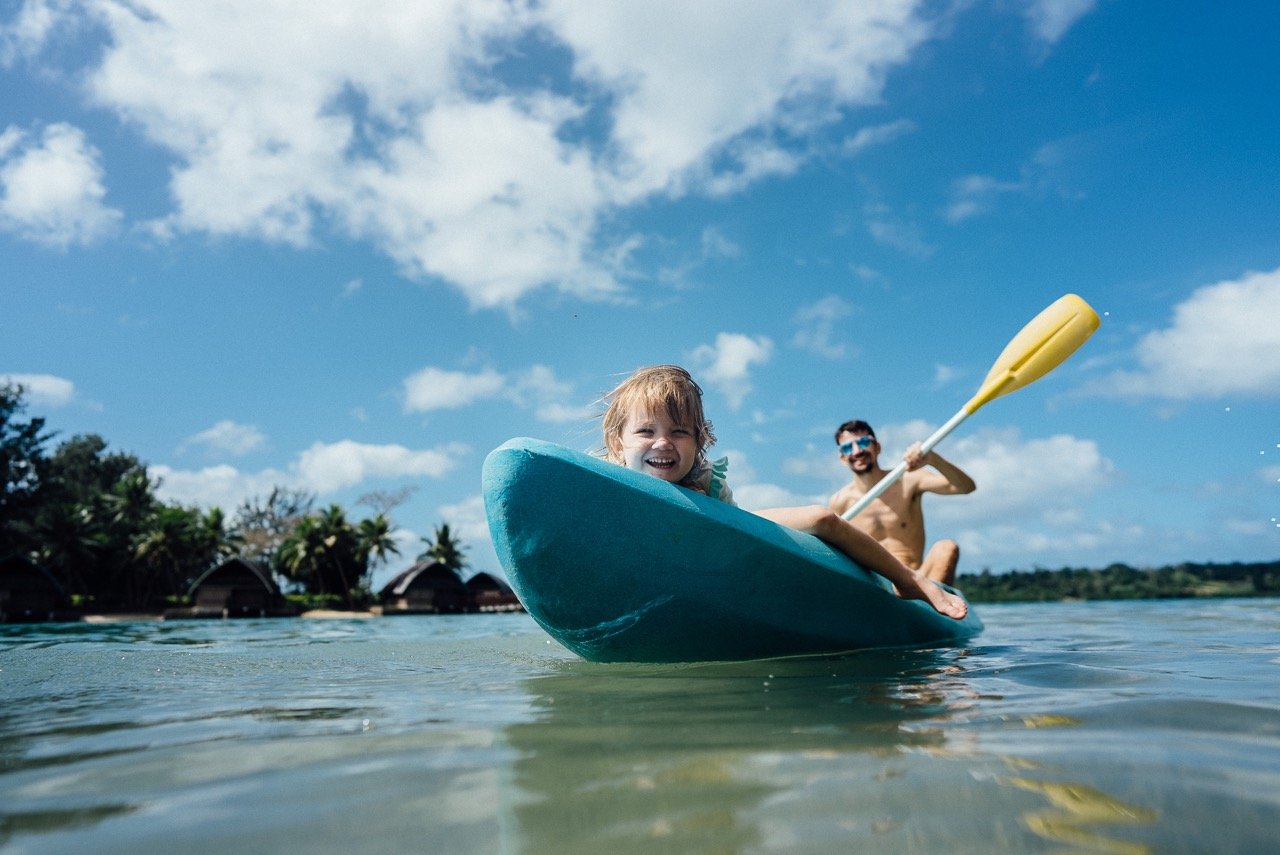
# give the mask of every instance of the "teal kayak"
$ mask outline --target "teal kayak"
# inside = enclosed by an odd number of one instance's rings
[[[517,437],[488,454],[483,467],[483,495],[491,538],[510,585],[530,615],[557,641],[585,659],[600,662],[678,662],[752,659],[841,652],[855,649],[935,645],[959,642],[979,633],[983,626],[973,610],[961,621],[940,615],[925,603],[898,598],[888,581],[856,564],[821,541],[719,501],[580,452],[539,440]]]

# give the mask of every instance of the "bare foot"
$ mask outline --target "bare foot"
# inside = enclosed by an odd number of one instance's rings
[[[915,586],[907,586],[905,591],[902,586],[894,586],[903,599],[918,599],[926,601],[940,614],[959,620],[967,616],[968,606],[964,599],[951,593],[920,573],[913,571]]]

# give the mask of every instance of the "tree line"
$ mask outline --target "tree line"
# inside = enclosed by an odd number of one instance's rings
[[[963,574],[957,580],[957,585],[971,602],[979,603],[1078,600],[1152,599],[1169,598],[1273,596],[1280,595],[1280,561],[1256,563],[1186,563],[1142,570],[1120,562],[1101,569],[1064,568],[1056,570],[1040,569],[993,574],[988,569],[976,574]]]
[[[26,405],[20,385],[0,385],[0,558],[17,554],[48,570],[78,605],[106,610],[150,610],[182,602],[194,581],[226,558],[238,555],[254,561],[284,580],[286,588],[313,602],[360,606],[372,601],[371,570],[399,552],[388,510],[405,497],[366,496],[382,509],[370,517],[353,521],[337,503],[317,510],[313,493],[276,486],[268,496],[246,500],[228,517],[221,508],[204,509],[161,500],[155,495],[160,483],[134,455],[110,450],[98,435],[76,435],[49,449],[55,434],[46,430],[43,417],[25,417]],[[457,574],[465,566],[464,549],[445,523],[436,527],[434,540],[422,538],[427,547],[418,559],[438,559]]]

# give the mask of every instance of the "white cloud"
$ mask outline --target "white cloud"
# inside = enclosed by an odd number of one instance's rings
[[[262,447],[266,441],[266,436],[254,426],[239,424],[231,420],[224,420],[203,431],[197,433],[185,440],[179,448],[183,449],[193,446],[202,446],[213,452],[220,452],[237,456],[247,454]]]
[[[1036,36],[1046,42],[1055,43],[1082,17],[1095,7],[1097,0],[1028,0],[1025,14]]]
[[[30,405],[48,407],[61,407],[69,404],[75,399],[75,388],[73,382],[53,375],[10,373],[0,375],[0,385],[11,384],[21,386],[24,391],[24,398]]]
[[[907,134],[912,133],[918,128],[912,120],[903,119],[892,122],[861,129],[843,143],[842,150],[846,156],[854,156],[871,147],[887,144]]]
[[[595,414],[591,405],[574,405],[565,403],[574,395],[572,387],[556,377],[552,369],[544,365],[534,365],[517,376],[512,384],[510,399],[519,406],[532,409],[538,421],[554,423],[574,422],[589,419]]]
[[[1024,440],[1015,429],[996,430],[990,429],[937,450],[959,464],[978,483],[978,490],[971,495],[932,503],[932,511],[944,511],[948,517],[974,519],[1014,519],[1032,514],[1037,516],[1071,507],[1113,480],[1115,473],[1114,464],[1104,456],[1094,441],[1063,434],[1042,438]]]
[[[404,408],[406,412],[425,412],[441,409],[455,409],[467,406],[477,401],[497,396],[506,387],[506,379],[502,374],[490,369],[475,373],[453,371],[427,366],[404,380]]]
[[[988,212],[994,208],[999,197],[1005,194],[1025,192],[1027,185],[1021,181],[1016,182],[1002,181],[993,177],[984,175],[968,175],[954,181],[952,187],[952,200],[944,213],[948,222],[957,223]]]
[[[1264,397],[1280,395],[1280,299],[1280,269],[1268,272],[1247,274],[1239,279],[1202,287],[1175,308],[1170,326],[1144,335],[1133,350],[1138,369],[1116,372],[1088,386],[1087,392],[1118,397],[1154,397],[1182,400],[1217,398],[1234,395]]]
[[[551,368],[544,365],[535,365],[522,371],[506,375],[491,368],[476,372],[454,371],[428,366],[404,380],[404,408],[406,412],[425,412],[442,409],[455,409],[493,398],[505,398],[521,408],[532,410],[538,420],[546,422],[566,422],[591,417],[589,406],[568,404],[573,394],[572,386],[558,379]]]
[[[353,486],[371,478],[410,477],[426,477],[439,478],[449,473],[469,450],[467,446],[455,442],[437,449],[414,451],[399,445],[373,445],[344,440],[335,443],[327,444],[317,442],[300,455],[294,468],[307,488],[322,494]]]
[[[773,344],[769,338],[762,336],[753,337],[736,333],[718,333],[714,345],[701,345],[692,352],[690,357],[703,381],[719,390],[727,399],[731,408],[737,410],[751,390],[750,370],[753,365],[767,363],[772,356]]]
[[[33,55],[63,25],[105,34],[91,67],[65,70],[83,80],[94,102],[171,154],[171,214],[151,225],[159,236],[199,231],[302,245],[317,239],[317,223],[372,242],[414,277],[451,282],[476,306],[510,306],[533,289],[548,287],[591,297],[617,293],[626,255],[600,233],[600,222],[618,209],[660,195],[730,193],[767,176],[789,173],[814,154],[800,136],[840,120],[850,106],[877,103],[887,75],[933,32],[912,0],[856,4],[833,0],[795,5],[667,2],[616,4],[556,0],[535,4],[485,0],[421,3],[369,0],[355,16],[346,0],[316,0],[300,15],[294,2],[259,0],[214,4],[151,0],[144,4],[90,0],[77,4],[28,2],[8,35],[4,56]],[[98,234],[119,216],[101,205],[100,185],[82,146],[76,236]],[[868,130],[864,144],[902,130],[892,125]]]
[[[64,248],[74,244],[89,244],[108,236],[117,230],[122,214],[102,203],[106,194],[98,151],[87,143],[82,130],[65,123],[48,125],[37,139],[11,126],[0,137],[0,228],[41,244]]]
[[[847,344],[835,340],[835,328],[838,322],[852,314],[853,306],[838,296],[833,294],[797,310],[793,321],[800,327],[792,341],[793,345],[827,359],[841,359],[847,357],[850,349]]]
[[[471,451],[465,444],[451,443],[432,449],[414,450],[398,445],[375,445],[344,440],[333,443],[316,443],[299,454],[286,470],[271,468],[255,472],[243,472],[228,464],[184,471],[163,464],[149,467],[150,474],[162,480],[158,495],[165,500],[208,507],[216,505],[228,510],[254,496],[267,495],[275,485],[302,490],[324,496],[368,481],[396,478],[443,478]]]

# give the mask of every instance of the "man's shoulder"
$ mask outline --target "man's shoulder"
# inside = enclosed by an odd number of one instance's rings
[[[828,500],[828,506],[837,513],[842,513],[855,503],[866,492],[855,482],[851,482],[838,489]]]

